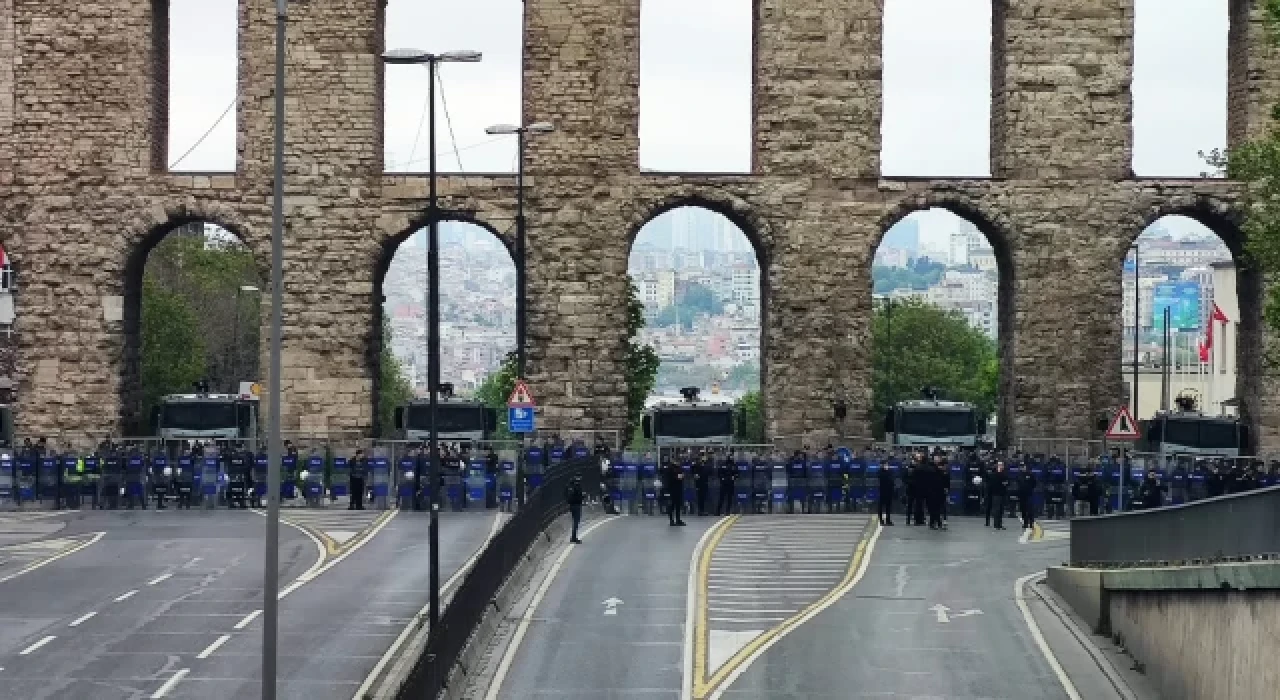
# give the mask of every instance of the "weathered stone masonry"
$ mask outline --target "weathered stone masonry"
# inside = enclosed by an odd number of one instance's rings
[[[1002,265],[1003,428],[1007,436],[1091,437],[1093,417],[1120,401],[1120,263],[1131,240],[1161,214],[1184,213],[1205,221],[1238,250],[1238,185],[1226,181],[1134,179],[1130,171],[1133,0],[994,0],[991,180],[880,179],[881,0],[756,0],[753,175],[653,175],[638,170],[639,0],[526,0],[525,117],[554,122],[559,130],[529,143],[531,381],[544,408],[544,426],[616,430],[625,414],[621,369],[627,256],[636,231],[659,212],[688,203],[714,208],[738,223],[757,246],[765,274],[764,367],[768,426],[773,435],[868,432],[870,259],[885,229],[913,210],[942,205],[978,224],[995,245]],[[0,237],[21,269],[18,428],[27,434],[101,435],[125,428],[136,383],[136,279],[147,249],[175,225],[195,218],[217,223],[240,235],[265,263],[269,261],[274,1],[241,0],[238,167],[235,175],[173,175],[164,171],[165,0],[0,0]],[[291,2],[288,55],[285,428],[322,432],[367,430],[372,426],[379,274],[390,248],[426,220],[425,178],[382,174],[382,1],[376,0]],[[1251,0],[1233,0],[1229,119],[1232,142],[1258,132],[1280,90],[1280,68]],[[474,220],[504,235],[512,226],[514,178],[449,176],[441,184],[450,217]],[[1270,441],[1278,434],[1275,392],[1257,376],[1258,311],[1245,319],[1246,409]],[[844,426],[833,424],[831,404],[841,397],[853,408]],[[1245,273],[1243,304],[1256,300],[1257,281]]]

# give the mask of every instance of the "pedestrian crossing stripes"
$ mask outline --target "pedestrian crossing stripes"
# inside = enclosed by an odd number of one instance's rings
[[[694,635],[694,698],[705,697],[764,640],[785,632],[795,621],[824,602],[851,579],[858,564],[860,546],[871,522],[869,516],[839,514],[831,515],[757,516],[733,519],[711,537],[698,564],[699,587]]]
[[[90,533],[79,535],[38,540],[24,543],[0,546],[0,585],[26,573],[96,542],[102,537],[102,533]]]
[[[281,512],[281,520],[301,528],[319,538],[330,556],[340,552],[360,541],[365,534],[396,511],[390,510],[359,510],[291,509],[287,512]]]
[[[65,519],[57,517],[63,513],[44,511],[42,512],[26,512],[0,513],[0,546],[19,544],[52,535],[66,527]]]
[[[1052,521],[1040,521],[1037,523],[1043,531],[1039,541],[1047,541],[1064,540],[1070,538],[1070,521],[1065,521],[1054,520]]]

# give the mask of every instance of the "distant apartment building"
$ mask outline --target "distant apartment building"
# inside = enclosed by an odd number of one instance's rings
[[[877,266],[892,268],[906,268],[910,263],[912,259],[910,251],[904,249],[882,246],[876,253],[873,264]]]

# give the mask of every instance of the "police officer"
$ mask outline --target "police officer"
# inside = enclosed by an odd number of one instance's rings
[[[1148,470],[1142,483],[1138,491],[1138,496],[1144,509],[1160,508],[1163,504],[1163,490],[1156,478],[1156,474],[1155,470]]]
[[[67,509],[80,509],[81,487],[84,469],[83,458],[78,458],[70,464],[64,462],[62,476],[64,496],[64,502]]]
[[[1205,481],[1207,497],[1211,498],[1223,495],[1225,487],[1221,464],[1214,464],[1207,476]]]
[[[226,496],[228,507],[233,508],[238,507],[244,509],[248,508],[249,491],[252,487],[249,460],[244,452],[228,449],[227,468],[228,485],[226,492]]]
[[[1037,481],[1029,466],[1025,465],[1019,477],[1017,485],[1021,518],[1023,529],[1030,529],[1034,526],[1035,508],[1033,497]]]
[[[716,509],[716,516],[731,514],[733,510],[736,486],[737,470],[732,455],[726,455],[717,470],[717,474],[719,482],[719,490]]]
[[[929,482],[928,476],[925,474],[926,466],[923,453],[916,453],[908,471],[907,478],[909,482],[907,486],[909,505],[907,515],[909,523],[918,526],[925,526],[925,503]]]
[[[684,526],[682,515],[684,504],[684,475],[679,464],[669,457],[662,465],[662,479],[664,488],[668,494],[668,513],[670,526]]]
[[[994,518],[994,529],[1001,530],[1005,529],[1002,524],[1005,499],[1007,495],[1008,477],[1003,460],[997,460],[994,471],[988,474],[986,481],[988,496],[988,506],[987,513]]]
[[[895,495],[895,478],[888,465],[882,463],[878,473],[878,501],[877,512],[880,524],[884,526],[894,526],[891,518],[892,506]],[[906,521],[910,526],[911,522],[910,513],[908,512]]]
[[[582,508],[585,494],[582,485],[581,476],[575,474],[567,485],[565,495],[572,521],[572,527],[570,543],[582,543],[578,537],[578,532],[582,514]]]
[[[942,515],[943,507],[946,497],[946,489],[949,476],[943,461],[944,457],[940,452],[935,452],[932,463],[927,465],[925,469],[925,502],[928,513],[928,520],[930,529],[943,529]]]
[[[704,451],[693,466],[694,472],[698,516],[707,516],[707,501],[709,494],[709,488],[713,470],[708,456]]]
[[[349,464],[350,496],[349,510],[364,510],[364,499],[366,490],[365,483],[368,471],[368,461],[362,449],[358,449]]]
[[[184,466],[181,459],[178,460],[173,472],[173,485],[176,498],[176,508],[181,509],[190,509],[192,505],[194,486],[194,470],[201,467],[196,459],[191,456],[188,466]]]

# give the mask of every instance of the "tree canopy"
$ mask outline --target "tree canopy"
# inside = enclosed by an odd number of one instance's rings
[[[708,315],[712,316],[723,314],[723,303],[717,298],[712,290],[704,285],[694,282],[684,286],[673,304],[660,310],[654,320],[655,327],[670,327],[678,324],[687,329],[691,329],[695,318]]]
[[[738,419],[735,426],[735,438],[738,442],[748,444],[764,444],[765,438],[765,429],[761,394],[759,390],[746,392],[736,403],[736,410],[738,414]]]
[[[938,283],[945,272],[945,265],[933,261],[926,257],[921,257],[914,260],[908,267],[900,268],[881,266],[873,266],[872,275],[874,283],[874,294],[885,294],[897,289],[926,289]]]
[[[898,401],[921,398],[921,390],[927,386],[939,388],[943,399],[970,402],[989,414],[994,410],[998,385],[999,364],[996,343],[981,331],[972,327],[960,313],[946,311],[922,301],[909,299],[879,308],[873,317],[873,405],[872,424],[877,425],[890,405]]]
[[[240,381],[259,381],[260,316],[260,293],[241,289],[258,285],[252,253],[235,239],[205,236],[204,224],[198,223],[179,228],[164,239],[149,254],[143,275],[140,317],[140,375],[144,416],[163,394],[189,392],[196,380],[207,379],[215,390],[236,392]]]
[[[389,318],[383,314],[381,333],[381,347],[379,363],[378,423],[383,436],[389,435],[395,429],[394,416],[396,407],[406,404],[414,397],[414,390],[402,364],[392,351],[392,330]]]
[[[633,280],[628,277],[626,356],[628,422],[626,435],[634,435],[639,426],[646,400],[654,388],[661,361],[657,353],[651,345],[639,343],[636,339],[640,331],[645,326],[644,307],[639,297],[639,292]]]

